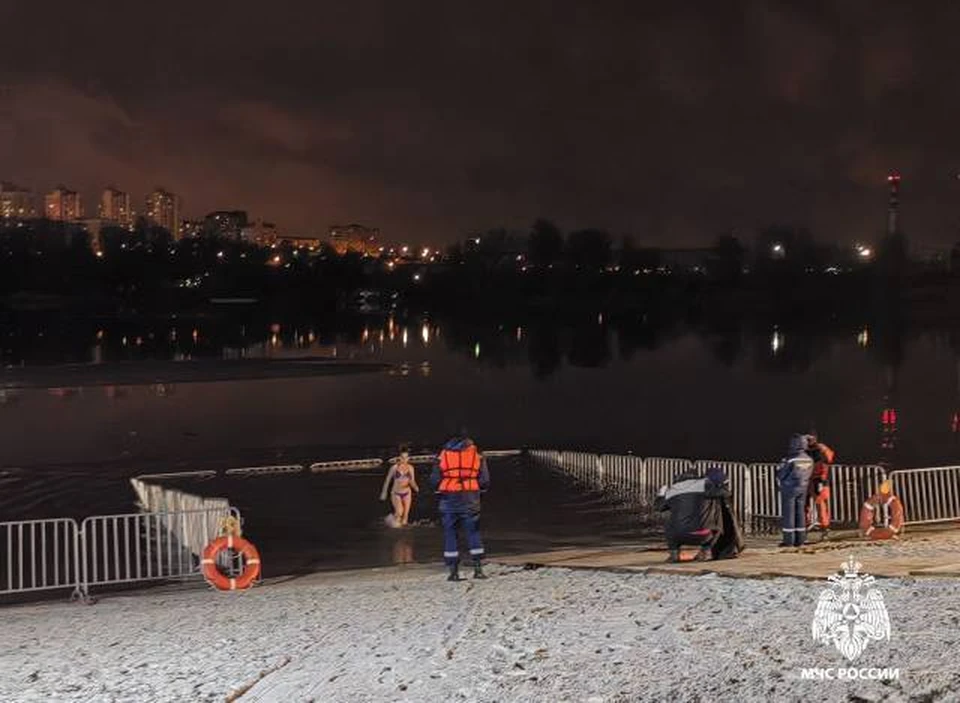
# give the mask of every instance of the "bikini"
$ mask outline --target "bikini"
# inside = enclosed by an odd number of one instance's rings
[[[406,479],[409,481],[411,477],[411,473],[405,472],[401,472],[398,468],[394,470],[394,481],[395,483],[401,479]],[[393,494],[398,497],[404,497],[410,494],[409,488],[398,492],[395,487]]]

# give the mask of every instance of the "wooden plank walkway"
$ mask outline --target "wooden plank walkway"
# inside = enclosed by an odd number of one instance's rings
[[[861,563],[863,571],[877,577],[896,578],[925,576],[960,577],[960,531],[954,529],[949,531],[906,536],[900,541],[876,542],[846,539],[813,544],[797,549],[781,549],[766,542],[753,542],[737,559],[703,562],[666,563],[667,550],[644,544],[599,548],[575,548],[492,559],[498,563],[515,566],[570,568],[608,570],[627,572],[697,575],[712,574],[744,578],[794,577],[803,579],[822,580],[840,570],[841,564],[851,556]]]

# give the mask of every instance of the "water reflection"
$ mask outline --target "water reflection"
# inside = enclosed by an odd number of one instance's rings
[[[409,533],[398,530],[398,534],[394,537],[394,541],[392,553],[393,564],[397,565],[415,563],[414,541]]]
[[[862,350],[891,377],[905,360],[906,341],[925,335],[946,334],[955,357],[960,359],[960,329],[912,330],[896,315],[849,323],[819,319],[771,320],[732,316],[686,320],[651,310],[627,315],[609,316],[602,312],[590,320],[560,322],[549,318],[508,321],[473,321],[461,318],[444,319],[445,333],[441,338],[439,323],[429,319],[350,319],[316,320],[313,326],[209,319],[203,326],[188,322],[157,325],[116,321],[88,326],[74,321],[43,324],[43,329],[27,318],[12,326],[1,352],[4,367],[78,363],[94,364],[146,360],[239,359],[310,357],[324,358],[380,356],[401,352],[412,354],[454,353],[489,366],[528,365],[537,378],[547,378],[565,365],[601,369],[616,361],[632,362],[641,353],[655,350],[690,334],[700,338],[719,365],[730,368],[746,362],[759,371],[801,373],[836,349],[851,345]]]

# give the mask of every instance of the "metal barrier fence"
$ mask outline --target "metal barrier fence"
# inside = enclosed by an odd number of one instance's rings
[[[943,467],[902,470],[891,472],[890,477],[893,493],[900,498],[904,506],[906,524],[927,524],[960,520],[960,466],[947,466]]]
[[[643,458],[631,455],[598,455],[589,453],[546,450],[535,450],[529,453],[537,460],[561,469],[579,481],[634,500],[643,507],[651,507],[660,488],[673,482],[678,475],[692,470],[701,476],[710,467],[722,468],[729,478],[734,509],[748,529],[756,522],[779,520],[781,513],[781,503],[775,474],[780,463],[755,463],[750,465],[738,462],[707,460],[692,461],[685,459],[657,457]],[[833,465],[830,471],[831,494],[830,504],[833,521],[838,524],[856,524],[862,502],[877,489],[886,476],[879,466]],[[960,502],[960,489],[951,494]],[[960,477],[960,467],[956,467],[958,472],[954,482]],[[945,506],[937,514],[949,512]],[[960,520],[960,505],[955,509]]]
[[[205,546],[219,535],[220,521],[229,516],[239,519],[239,513],[235,508],[214,508],[177,512],[143,513],[89,517],[82,522],[79,535],[81,576],[80,588],[84,595],[88,595],[90,587],[149,581],[185,578],[201,575],[201,554]]]
[[[56,589],[72,589],[74,597],[86,597],[91,587],[193,577],[201,574],[200,561],[203,548],[218,535],[222,519],[229,516],[239,519],[239,512],[228,506],[189,511],[146,513],[89,517],[79,524],[73,519],[32,520],[0,523],[0,596]],[[232,564],[224,562],[223,567],[232,568]]]
[[[50,519],[0,523],[0,595],[12,594],[47,590],[72,588],[76,596],[80,594],[80,581],[79,530],[76,521],[71,519]]]

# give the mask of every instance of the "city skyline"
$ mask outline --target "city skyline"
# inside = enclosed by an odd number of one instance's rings
[[[690,8],[528,6],[521,11],[502,2],[471,9],[428,3],[412,11],[380,1],[349,6],[322,2],[264,18],[253,4],[241,0],[228,11],[173,2],[163,15],[144,23],[146,10],[135,6],[108,13],[80,5],[65,8],[57,29],[44,22],[42,7],[22,5],[4,10],[4,20],[19,29],[5,42],[0,110],[0,146],[6,177],[39,190],[62,179],[89,199],[108,178],[132,193],[146,193],[158,182],[188,198],[184,217],[241,207],[287,229],[307,232],[315,220],[373,222],[398,240],[454,241],[470,230],[501,226],[519,228],[545,216],[567,231],[592,226],[662,246],[699,244],[730,228],[748,233],[777,222],[808,228],[826,241],[871,239],[885,230],[884,185],[889,170],[903,173],[902,224],[911,239],[947,246],[960,238],[960,141],[948,116],[960,97],[952,75],[953,27],[960,24],[960,8],[944,2],[929,3],[922,14],[886,2],[795,6],[752,0]],[[80,57],[66,50],[73,32],[95,28],[113,38],[108,45],[87,47]],[[255,35],[258,42],[234,42],[233,38]]]

